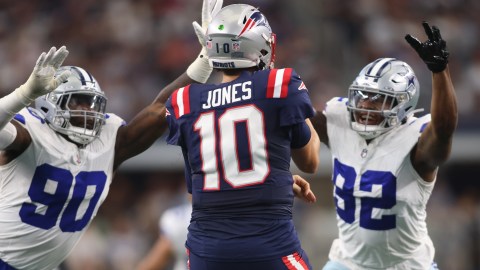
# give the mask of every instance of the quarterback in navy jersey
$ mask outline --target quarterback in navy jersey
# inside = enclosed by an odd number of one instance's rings
[[[318,167],[319,138],[308,119],[314,114],[306,86],[292,68],[273,69],[274,36],[266,19],[257,9],[251,6],[239,4],[224,7],[212,20],[206,33],[207,53],[211,66],[223,73],[222,84],[191,84],[176,90],[167,102],[167,119],[170,130],[167,142],[182,148],[185,160],[185,167],[188,190],[192,195],[193,209],[186,246],[189,252],[190,270],[215,269],[303,269],[311,269],[306,255],[301,248],[292,220],[292,207],[294,195],[292,188],[293,178],[290,172],[290,161],[292,157],[299,169],[313,174]],[[230,48],[236,53],[229,53]]]

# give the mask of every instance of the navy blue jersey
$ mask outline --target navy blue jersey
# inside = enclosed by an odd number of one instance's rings
[[[259,71],[254,73],[244,72],[236,80],[221,84],[193,84],[176,90],[169,99],[167,105],[167,115],[170,131],[167,143],[181,146],[185,158],[187,186],[192,195],[193,203],[192,221],[189,230],[187,245],[192,252],[200,256],[221,259],[259,259],[292,253],[300,246],[291,219],[292,215],[293,193],[292,187],[293,181],[290,171],[291,147],[298,144],[295,140],[303,140],[294,132],[296,125],[304,124],[305,119],[313,116],[313,109],[305,86],[297,74],[290,68]],[[211,239],[222,239],[217,242]]]

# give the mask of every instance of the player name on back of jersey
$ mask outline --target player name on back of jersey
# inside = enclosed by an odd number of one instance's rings
[[[252,81],[244,81],[246,82],[230,84],[226,86],[208,91],[208,95],[207,102],[202,104],[202,109],[208,109],[221,106],[228,104],[251,99],[252,97],[252,91],[251,89]]]

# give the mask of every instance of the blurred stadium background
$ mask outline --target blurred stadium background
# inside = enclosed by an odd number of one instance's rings
[[[404,0],[352,0],[346,1],[324,0],[245,0],[241,2],[261,7],[278,38],[276,67],[294,67],[302,77],[310,91],[313,102],[319,108],[333,96],[345,96],[349,84],[364,65],[379,57],[396,57],[409,63],[415,70],[421,85],[420,106],[430,111],[431,75],[425,66],[403,39],[408,33],[425,39],[421,21],[426,20],[440,28],[451,53],[450,68],[457,94],[460,115],[451,158],[439,171],[438,180],[428,206],[429,230],[436,248],[436,260],[441,269],[467,270],[480,268],[480,103],[480,2],[472,0],[436,0],[426,1]],[[65,64],[82,66],[94,75],[109,98],[107,110],[128,120],[155,97],[158,91],[184,71],[200,50],[191,25],[192,20],[200,21],[201,0],[57,0],[16,1],[0,0],[0,96],[7,94],[26,80],[39,53],[53,45],[67,45],[70,55]],[[182,159],[177,148],[165,145],[163,138],[144,154],[125,163],[117,173],[109,195],[92,225],[62,268],[67,270],[131,269],[150,247],[158,235],[158,218],[165,209],[182,201],[185,195],[183,184]],[[326,261],[330,245],[337,232],[330,180],[330,160],[328,149],[322,146],[320,174],[305,176],[310,180],[319,200],[314,206],[298,202],[295,206],[295,220],[303,245],[316,269],[320,269]],[[224,0],[224,6],[239,1]]]

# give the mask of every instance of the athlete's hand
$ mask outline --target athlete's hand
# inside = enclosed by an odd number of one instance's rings
[[[439,29],[435,26],[430,27],[427,22],[423,22],[422,24],[427,35],[428,39],[422,43],[418,39],[414,37],[409,34],[405,36],[406,41],[416,50],[418,54],[426,64],[429,69],[433,72],[440,72],[445,69],[448,62],[449,53],[446,46],[446,42],[442,38]]]
[[[316,198],[314,194],[310,189],[310,185],[307,180],[304,179],[298,175],[293,175],[293,179],[294,181],[293,185],[293,189],[295,197],[299,198],[306,202],[311,203],[312,203],[316,202]]]
[[[52,91],[67,79],[70,74],[70,71],[64,71],[61,75],[54,77],[56,71],[62,64],[69,53],[65,46],[60,47],[57,51],[56,47],[52,47],[47,53],[44,52],[40,55],[32,72],[26,83],[21,86],[19,90],[19,94],[30,101],[32,101],[38,97],[46,94]]]
[[[209,25],[213,17],[219,12],[222,7],[223,3],[223,0],[205,0],[203,1],[202,12],[202,25],[198,24],[195,20],[192,24],[200,44],[204,47],[205,47],[206,43],[206,33]]]
[[[192,24],[200,44],[201,44],[202,48],[198,56],[195,60],[187,69],[186,74],[192,79],[196,81],[201,83],[205,83],[208,79],[213,69],[210,65],[208,61],[207,53],[206,48],[206,34],[209,24],[214,16],[218,13],[222,6],[224,0],[204,0],[202,10],[202,23],[201,27],[195,20]]]

